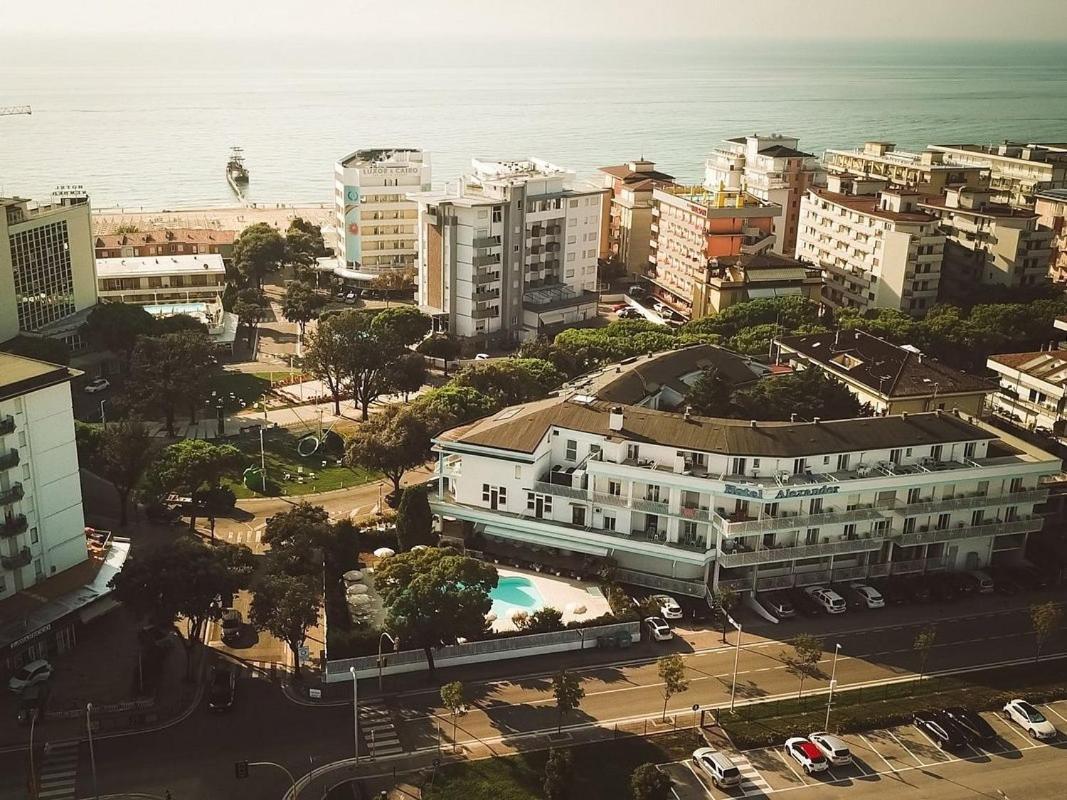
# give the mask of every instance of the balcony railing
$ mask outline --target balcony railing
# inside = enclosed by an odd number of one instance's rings
[[[867,538],[791,546],[763,547],[754,550],[729,552],[719,551],[718,560],[725,567],[730,568],[814,557],[865,552],[879,550],[885,538],[872,536]]]
[[[29,525],[25,515],[20,514],[5,519],[0,525],[0,536],[11,536],[19,534],[25,531]]]
[[[836,582],[860,579],[866,577],[867,573],[867,566],[855,566],[849,567],[835,568],[831,570],[831,581]]]
[[[795,586],[809,586],[817,584],[824,584],[830,581],[830,570],[818,570],[814,571],[799,572],[795,574]]]
[[[497,254],[477,255],[473,257],[472,262],[475,267],[480,267],[490,265],[496,265],[501,263],[501,254]]]
[[[9,415],[0,418],[0,435],[8,435],[14,432],[15,428],[15,420],[13,416]]]
[[[8,490],[0,490],[0,505],[7,505],[21,500],[24,496],[24,490],[21,483],[15,482]]]
[[[671,593],[694,597],[704,597],[706,588],[702,581],[689,581],[646,573],[617,567],[615,571],[615,578],[622,582],[667,591]]]
[[[539,481],[534,483],[532,491],[543,494],[586,500],[588,500],[588,494],[587,490],[581,488]]]
[[[993,521],[976,525],[957,524],[957,526],[925,531],[918,531],[895,535],[892,539],[902,546],[909,546],[996,535],[1035,531],[1040,529],[1044,522],[1044,517],[1033,515],[1010,521]]]
[[[773,576],[757,578],[756,583],[756,589],[759,591],[766,591],[787,588],[794,586],[795,577],[792,573],[788,575]]]
[[[12,468],[18,465],[20,461],[20,452],[16,449],[13,448],[8,451],[10,452],[0,455],[0,470],[4,470]]]
[[[483,319],[494,318],[499,315],[499,307],[488,307],[486,308],[476,308],[471,311],[471,319]]]
[[[722,526],[725,535],[730,536],[765,533],[769,532],[820,526],[844,522],[849,523],[886,518],[890,503],[858,507],[852,510],[827,512],[816,514],[767,517],[756,520],[730,522],[724,519]]]
[[[28,547],[23,547],[14,555],[0,557],[0,564],[4,569],[13,570],[27,566],[32,561],[32,553]]]
[[[894,513],[905,516],[912,516],[956,509],[976,508],[1001,505],[1044,502],[1048,498],[1049,489],[1037,489],[994,495],[977,494],[934,500],[923,499],[915,503],[894,504]]]
[[[501,238],[498,234],[493,236],[479,237],[474,238],[473,245],[476,248],[482,248],[497,247],[501,245]]]

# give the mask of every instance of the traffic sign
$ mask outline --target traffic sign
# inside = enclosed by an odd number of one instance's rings
[[[309,648],[305,645],[301,645],[298,650],[299,658],[302,663],[309,661]]]

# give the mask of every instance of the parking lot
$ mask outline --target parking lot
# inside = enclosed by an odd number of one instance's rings
[[[966,745],[957,754],[943,751],[921,731],[910,725],[858,734],[841,734],[851,749],[854,763],[846,767],[835,766],[811,777],[780,747],[727,753],[742,773],[742,784],[734,789],[721,789],[712,785],[710,778],[689,759],[660,767],[672,777],[674,796],[679,800],[720,800],[724,798],[761,797],[788,791],[804,791],[806,796],[829,797],[847,796],[849,787],[866,786],[865,794],[878,790],[893,791],[900,785],[915,797],[915,786],[906,780],[910,773],[937,778],[930,770],[953,765],[966,767],[965,773],[1024,765],[1028,757],[1035,761],[1038,753],[1045,756],[1048,749],[1065,749],[1064,734],[1067,730],[1067,700],[1038,706],[1060,730],[1061,736],[1050,742],[1034,741],[1020,728],[1006,721],[999,713],[983,712],[982,716],[992,725],[999,739],[988,748]],[[1018,794],[1021,786],[1006,784],[1007,793],[989,795],[995,797],[1028,798],[1037,794]],[[1054,768],[1067,787],[1063,764],[1057,763]],[[876,785],[891,779],[893,784]]]

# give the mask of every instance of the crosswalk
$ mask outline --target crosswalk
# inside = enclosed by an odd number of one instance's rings
[[[262,543],[263,528],[258,528],[253,530],[247,530],[245,529],[232,531],[228,538],[231,543],[250,546]]]
[[[744,755],[732,756],[732,760],[739,770],[742,776],[742,780],[740,787],[745,794],[747,794],[758,791],[767,794],[773,791],[772,787],[761,775]]]
[[[75,785],[80,745],[79,741],[48,745],[39,770],[39,800],[75,800]]]
[[[372,758],[399,754],[403,752],[390,712],[380,701],[374,701],[359,706],[360,728],[369,753]]]

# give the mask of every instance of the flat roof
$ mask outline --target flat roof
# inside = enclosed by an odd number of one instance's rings
[[[225,266],[221,254],[201,254],[197,255],[173,255],[118,258],[96,258],[97,278],[105,278],[163,276],[185,274],[225,274]]]
[[[0,400],[5,400],[68,381],[84,373],[68,367],[28,358],[0,351]]]
[[[826,201],[870,216],[897,222],[931,223],[937,221],[935,216],[923,212],[896,212],[880,208],[877,195],[851,195],[834,192],[824,189],[813,188],[809,190],[816,196]]]

